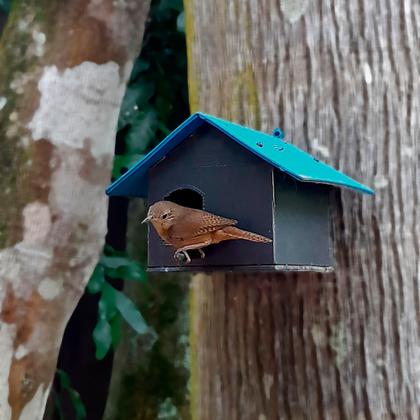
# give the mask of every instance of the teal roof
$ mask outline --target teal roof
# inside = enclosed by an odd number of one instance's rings
[[[264,160],[276,168],[288,174],[299,181],[325,184],[352,189],[363,193],[374,194],[373,190],[349,177],[343,173],[322,162],[295,146],[277,137],[261,132],[202,113],[195,113],[186,120],[142,159],[133,166],[123,175],[109,186],[106,192],[111,196],[128,196],[147,197],[148,173],[149,169],[159,162],[162,158],[178,145],[203,124],[210,124],[252,153]]]

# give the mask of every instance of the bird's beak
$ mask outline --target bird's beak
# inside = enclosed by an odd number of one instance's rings
[[[150,221],[151,220],[151,216],[149,215],[141,222],[142,224]]]

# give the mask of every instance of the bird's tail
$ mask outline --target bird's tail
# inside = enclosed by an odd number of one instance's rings
[[[225,233],[228,237],[232,237],[229,239],[241,239],[250,241],[255,242],[264,243],[268,243],[272,242],[272,240],[268,238],[258,234],[251,232],[239,229],[239,228],[231,226],[229,226],[222,229],[223,233]]]

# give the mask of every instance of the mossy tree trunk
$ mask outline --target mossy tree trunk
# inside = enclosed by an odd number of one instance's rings
[[[419,7],[415,1],[398,2],[361,0],[279,1],[214,1],[186,0],[186,23],[189,58],[189,85],[192,109],[207,112],[268,132],[280,125],[293,143],[376,189],[376,197],[362,196],[349,191],[336,192],[333,200],[332,231],[337,266],[334,274],[285,274],[197,276],[193,281],[192,308],[192,378],[193,419],[206,419],[418,419],[420,409],[419,194],[418,151],[420,95]]]
[[[97,260],[105,235],[107,202],[104,190],[109,180],[113,153],[115,129],[120,105],[133,60],[138,53],[149,1],[122,1],[103,0],[37,1],[14,1],[0,44],[0,349],[0,416],[2,420],[41,419],[55,367],[59,347],[65,325],[81,295]]]

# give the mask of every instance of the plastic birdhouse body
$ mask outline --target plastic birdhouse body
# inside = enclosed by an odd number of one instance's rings
[[[217,270],[260,271],[292,270],[309,271],[327,271],[333,267],[333,256],[329,231],[329,192],[333,186],[340,186],[371,194],[373,191],[294,146],[278,138],[201,113],[193,115],[175,130],[154,149],[108,188],[107,193],[111,195],[148,198],[149,205],[164,199],[189,207],[202,209],[215,214],[238,220],[238,227],[271,238],[273,243],[257,243],[240,240],[225,241],[205,248],[205,258],[199,258],[198,252],[191,251],[192,261],[188,264],[181,264],[174,259],[174,249],[164,244],[153,228],[149,227],[149,270],[154,271],[213,271]]]

